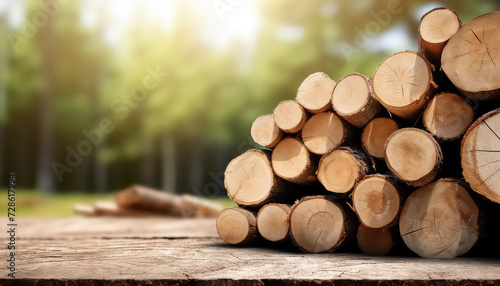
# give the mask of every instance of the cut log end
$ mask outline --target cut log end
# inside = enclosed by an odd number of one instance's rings
[[[251,135],[254,141],[258,144],[265,147],[269,148],[273,148],[282,138],[284,133],[276,124],[272,114],[267,114],[258,117],[254,122],[251,128]]]
[[[325,113],[320,113],[313,116],[307,121],[302,130],[302,137],[304,144],[308,150],[315,154],[322,155],[329,153],[343,143],[347,136],[349,126],[338,116],[332,112],[323,112]]]
[[[399,222],[401,235],[406,245],[414,252],[423,257],[434,258],[451,258],[465,254],[474,246],[479,236],[479,209],[464,187],[460,184],[454,181],[443,179],[427,185],[418,189],[409,196],[403,208]]]
[[[239,205],[252,206],[257,206],[268,202],[278,187],[279,182],[277,182],[273,173],[268,152],[261,150],[250,150],[232,160],[227,167],[225,173],[225,186],[229,197]]]
[[[407,120],[411,120],[417,118],[421,111],[432,95],[434,91],[431,68],[427,60],[415,52],[406,51],[394,54],[386,58],[377,68],[371,80],[374,95],[381,104],[392,113],[401,118]]]
[[[335,83],[326,73],[321,72],[317,72],[308,76],[302,83],[298,89],[296,100],[308,111],[312,113],[318,113],[326,111],[331,109],[331,98]]]
[[[300,131],[304,125],[307,120],[307,113],[299,103],[293,100],[286,100],[281,102],[280,102],[273,112],[274,119],[276,124],[279,128],[285,132],[290,133],[296,133]]]
[[[356,127],[360,128],[367,124],[381,109],[381,107],[377,100],[374,99],[368,79],[364,76],[358,73],[354,73],[346,76],[339,80],[333,91],[332,100],[332,104],[333,108],[337,114]]]
[[[402,205],[403,199],[401,191],[396,188],[397,186],[394,180],[390,180],[386,177],[381,175],[371,175],[366,177],[356,185],[352,195],[353,207],[361,223],[366,226],[372,228],[376,228],[391,227],[397,223]]]
[[[336,193],[346,193],[352,190],[356,183],[362,179],[370,170],[370,166],[366,157],[361,151],[348,147],[339,147],[329,154],[323,156],[320,161],[318,168],[318,179],[328,191]]]
[[[484,196],[490,200],[500,204],[500,108],[485,114],[473,123],[464,136],[461,149],[461,161],[464,177],[474,191]]]
[[[237,207],[223,210],[219,215],[216,222],[217,231],[222,240],[230,244],[246,244],[251,242],[257,238],[256,221],[255,214],[247,210]]]
[[[472,123],[474,114],[472,107],[463,99],[458,95],[450,93],[443,93],[434,97],[427,106],[423,114],[423,122],[427,130],[433,135],[440,139],[449,140],[460,137]]]
[[[445,47],[442,54],[442,69],[454,85],[466,96],[480,100],[500,100],[500,51],[496,47],[500,46],[500,38],[498,31],[500,28],[500,11],[496,11],[476,17],[465,24],[449,41]]]
[[[347,217],[341,206],[329,199],[319,196],[309,197],[304,198],[298,203],[293,206],[290,217],[290,235],[293,241],[302,251],[310,253],[315,253],[331,251],[338,247],[344,240],[350,227],[347,224]]]
[[[398,125],[393,119],[387,118],[375,118],[366,125],[363,130],[361,137],[361,142],[363,147],[367,154],[375,158],[384,159],[384,151],[385,143],[387,139],[394,132],[399,129]]]
[[[461,21],[456,13],[444,7],[439,7],[427,12],[421,19],[419,27],[419,52],[423,54],[429,61],[438,66],[440,65],[441,55],[444,47],[448,41],[458,30],[461,26]]]
[[[376,229],[372,228],[368,228],[363,225],[359,225],[357,233],[357,238],[358,246],[363,253],[368,255],[375,256],[384,256],[388,254],[391,250],[393,246],[393,238],[391,233],[388,229],[384,228],[380,228]]]
[[[426,132],[422,130],[414,128],[404,128],[395,132],[387,139],[385,149],[385,160],[389,169],[400,179],[413,186],[422,186],[432,181],[435,177],[440,168],[443,158],[440,146],[432,136]]]
[[[299,139],[292,137],[287,137],[280,142],[275,148],[272,153],[272,166],[276,174],[277,175],[282,178],[293,183],[306,185],[317,183],[317,178],[315,174],[317,166],[317,162],[315,158],[313,158],[305,146]]]
[[[260,209],[257,216],[257,228],[261,236],[265,239],[269,241],[276,242],[284,241],[288,238],[289,228],[289,216],[291,208],[291,205],[277,204],[267,204]]]

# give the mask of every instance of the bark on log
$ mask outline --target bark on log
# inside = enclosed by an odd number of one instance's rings
[[[259,237],[257,230],[255,213],[249,210],[238,207],[235,207],[226,209],[221,212],[218,217],[216,223],[217,232],[222,239],[229,244],[240,245],[250,244],[256,241]]]
[[[463,25],[456,13],[444,7],[439,7],[431,10],[422,16],[418,30],[419,33],[418,40],[419,53],[425,56],[431,63],[437,67],[441,66],[441,56],[445,46],[449,40],[458,30]]]
[[[407,51],[391,55],[384,60],[377,68],[371,79],[371,82],[374,96],[385,108],[393,114],[405,120],[413,120],[417,118],[424,107],[434,94],[435,84],[433,81],[431,66],[427,60],[415,52]]]
[[[331,102],[332,94],[335,83],[326,73],[321,72],[317,72],[308,76],[302,83],[298,89],[296,99],[306,110],[312,113],[317,113],[324,112],[332,109]]]
[[[385,161],[390,171],[400,179],[412,186],[422,186],[432,181],[437,174],[441,166],[443,158],[441,148],[434,138],[428,133],[420,129],[414,128],[404,128],[395,132],[387,139],[385,147]]]
[[[462,141],[461,152],[461,163],[464,177],[474,191],[484,196],[492,201],[500,204],[500,108],[484,115],[474,122],[467,131]]]
[[[290,133],[296,133],[301,131],[308,118],[308,113],[304,109],[297,101],[291,100],[284,100],[279,103],[273,112],[274,119],[276,124],[279,128],[285,132]]]
[[[353,239],[354,232],[356,228],[355,216],[336,202],[330,198],[322,196],[311,196],[302,199],[292,207],[290,218],[290,236],[294,244],[304,252],[309,253],[315,253],[333,251],[344,244],[349,242]]]
[[[496,11],[476,17],[465,24],[449,41],[443,50],[441,64],[444,72],[455,86],[465,95],[470,98],[481,100],[500,100],[500,50],[496,47],[500,46],[500,35],[498,31],[500,28],[500,11]]]
[[[336,148],[341,145],[353,135],[353,127],[333,112],[329,111],[329,112],[320,113],[313,116],[307,121],[302,130],[302,137],[304,144],[310,152],[320,155],[328,154]]]
[[[292,205],[282,204],[275,204],[271,203],[264,206],[260,209],[257,215],[257,228],[261,236],[265,239],[269,241],[276,242],[281,242],[286,241],[289,237],[289,217]]]
[[[368,78],[363,75],[358,73],[354,73],[341,78],[337,83],[333,91],[332,98],[332,106],[336,113],[351,124],[359,128],[363,127],[371,120],[382,110],[382,106],[380,104],[373,96],[370,84]]]
[[[399,224],[401,235],[406,245],[414,252],[422,257],[433,258],[451,258],[465,254],[472,248],[478,239],[480,230],[479,223],[479,209],[463,185],[456,181],[448,179],[441,179],[418,189],[409,196],[402,210]]]

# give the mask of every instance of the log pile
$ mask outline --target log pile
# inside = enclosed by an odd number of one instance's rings
[[[389,56],[378,66],[370,78],[357,73],[344,76],[336,83],[325,73],[319,72],[309,75],[298,88],[296,100],[286,100],[279,103],[272,113],[255,119],[251,133],[254,141],[268,149],[247,151],[230,162],[225,172],[225,184],[228,194],[239,206],[222,212],[217,219],[217,229],[222,239],[231,244],[246,244],[264,239],[276,243],[292,244],[304,252],[311,253],[358,249],[369,255],[406,254],[410,250],[420,256],[431,258],[451,258],[465,254],[494,233],[485,232],[488,213],[500,213],[500,191],[500,48],[500,11],[482,15],[463,25],[456,13],[442,6],[423,15],[419,27],[418,52],[404,51]],[[497,242],[489,251],[499,251]],[[500,217],[490,217],[490,222]]]

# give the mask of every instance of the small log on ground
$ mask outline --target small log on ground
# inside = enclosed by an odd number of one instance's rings
[[[272,167],[276,175],[288,181],[298,184],[305,185],[309,185],[317,183],[317,178],[315,174],[317,169],[318,159],[315,155],[311,155],[301,140],[293,137],[288,137],[281,140],[272,152]]]
[[[431,10],[422,16],[418,29],[419,33],[418,40],[419,52],[423,55],[433,64],[438,68],[441,64],[441,56],[444,48],[448,41],[458,30],[462,25],[462,24],[458,16],[455,12],[450,10],[445,7],[439,7]]]
[[[500,11],[495,11],[490,13],[484,14],[473,19],[466,23],[449,41],[444,48],[441,61],[442,69],[454,85],[465,95],[470,98],[474,98],[480,100],[500,100],[500,50],[496,47],[500,47],[500,35],[498,31],[500,28]]]
[[[409,196],[402,210],[399,224],[401,235],[406,245],[414,252],[422,257],[433,258],[451,258],[465,254],[472,248],[478,239],[480,231],[479,222],[479,209],[463,185],[450,179],[441,179],[418,189]]]
[[[329,111],[329,112],[320,113],[313,116],[307,121],[302,130],[302,137],[304,144],[308,150],[315,154],[322,155],[329,153],[339,146],[343,144],[346,140],[352,136],[352,126],[333,112]]]
[[[290,133],[296,133],[300,131],[306,122],[308,117],[307,113],[304,109],[297,101],[291,100],[284,100],[279,103],[273,112],[274,119],[276,124],[279,128],[285,132]]]
[[[270,155],[270,151],[258,150],[249,150],[231,161],[227,167],[224,174],[225,178],[224,183],[229,197],[236,203],[241,206],[256,207],[263,205],[270,202],[274,202],[283,200],[289,196],[291,191],[283,180],[275,175],[271,166]]]
[[[384,160],[384,153],[385,143],[388,137],[397,130],[399,129],[397,122],[392,119],[388,118],[375,118],[368,123],[364,128],[361,137],[361,142],[363,147],[367,154],[375,158]]]
[[[406,51],[394,54],[386,58],[377,68],[371,79],[373,93],[376,99],[389,111],[393,114],[405,120],[414,120],[420,115],[421,111],[434,94],[434,85],[431,66],[427,60],[415,52]]]
[[[265,147],[269,148],[273,148],[282,138],[284,133],[276,124],[272,114],[267,114],[258,117],[253,123],[251,129],[251,135],[253,140],[258,144]]]
[[[497,109],[484,115],[474,122],[463,137],[461,149],[461,163],[464,177],[474,191],[484,196],[492,201],[500,204],[500,109]]]
[[[428,133],[420,129],[414,128],[404,128],[395,132],[387,139],[385,147],[385,161],[390,171],[400,179],[412,186],[422,186],[432,181],[436,176],[441,166],[443,158],[441,148],[434,138]]]
[[[434,97],[427,106],[423,114],[423,122],[426,128],[430,133],[438,138],[446,140],[451,140],[460,137],[467,129],[473,121],[474,113],[472,107],[462,98],[456,94],[448,93],[441,93]]]
[[[257,230],[255,213],[246,209],[238,207],[233,207],[222,211],[217,218],[216,225],[217,231],[221,239],[230,244],[240,245],[249,244],[256,241],[259,238]]]
[[[318,171],[318,179],[328,191],[336,193],[347,193],[352,190],[357,182],[358,182],[371,172],[371,168],[368,157],[360,150],[349,147],[339,147],[329,154],[323,156],[319,162]]]
[[[323,196],[311,196],[302,199],[292,207],[290,218],[290,235],[294,244],[304,252],[311,253],[316,253],[329,251],[333,251],[345,243],[349,243],[353,238],[354,232],[356,228],[355,220],[353,220],[354,215],[345,210],[342,206],[331,199]]]
[[[264,206],[259,210],[257,217],[257,228],[261,236],[265,239],[269,241],[276,242],[280,242],[288,240],[289,228],[289,217],[292,205],[282,204],[276,204],[272,203]]]
[[[354,73],[346,76],[340,79],[333,90],[332,103],[333,108],[337,114],[353,125],[359,128],[363,127],[381,111],[381,105],[373,96],[368,78],[363,75],[358,73]]]
[[[406,197],[403,188],[404,186],[393,177],[377,174],[367,176],[357,184],[352,194],[353,208],[362,224],[370,228],[387,228],[397,224],[400,212],[403,206]]]
[[[316,73],[309,75],[302,83],[298,89],[296,99],[306,110],[312,113],[317,113],[324,112],[332,108],[331,103],[332,93],[336,82],[332,80],[326,73],[320,72],[316,72]]]

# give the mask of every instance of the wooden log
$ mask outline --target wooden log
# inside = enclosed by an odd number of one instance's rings
[[[384,160],[385,156],[384,151],[386,141],[389,136],[397,130],[399,129],[398,123],[394,120],[389,118],[375,118],[368,123],[363,129],[361,136],[361,141],[363,148],[367,154],[375,158]]]
[[[363,127],[379,113],[382,109],[381,105],[373,96],[370,84],[368,78],[361,74],[357,73],[353,73],[340,79],[335,86],[332,96],[332,106],[336,113],[351,124],[359,128]]]
[[[363,253],[368,255],[375,256],[383,256],[387,255],[391,252],[394,243],[392,234],[390,230],[386,228],[369,228],[360,223],[357,232],[357,240],[358,246]]]
[[[307,113],[304,109],[297,101],[291,100],[284,100],[279,103],[273,112],[274,119],[276,124],[279,128],[285,132],[290,133],[296,133],[302,130],[302,128],[306,122],[308,117]]]
[[[467,97],[480,100],[500,100],[500,68],[496,67],[500,64],[500,53],[496,47],[500,46],[500,35],[497,33],[500,28],[500,11],[496,11],[476,17],[465,24],[449,41],[443,50],[441,62],[443,71],[455,86]]]
[[[250,244],[256,241],[259,237],[257,230],[255,213],[249,210],[238,207],[234,207],[223,210],[219,215],[216,222],[216,229],[221,239],[230,244],[239,245],[243,245]]]
[[[251,135],[253,140],[258,144],[265,147],[269,148],[273,148],[282,138],[284,133],[276,124],[272,114],[267,114],[258,117],[253,123],[251,129]]]
[[[116,202],[110,201],[96,201],[93,206],[95,216],[103,216],[126,217],[143,217],[160,216],[159,212],[151,212],[144,209],[139,210],[120,207]]]
[[[317,182],[316,172],[318,164],[318,158],[313,155],[311,155],[301,140],[293,137],[288,137],[281,140],[272,152],[272,167],[276,175],[286,180],[297,184],[306,185],[316,184]]]
[[[353,237],[356,226],[354,215],[350,213],[338,203],[327,197],[321,196],[310,196],[302,199],[292,207],[290,218],[290,236],[294,244],[304,252],[309,253],[330,252],[351,241]]]
[[[388,228],[398,223],[399,215],[404,203],[406,196],[404,190],[404,186],[393,177],[377,174],[367,176],[357,184],[353,191],[352,195],[353,208],[362,224],[370,228]]]
[[[464,99],[457,95],[452,93],[442,93],[435,96],[428,104],[423,114],[423,122],[426,128],[430,133],[438,138],[446,140],[452,140],[461,136],[473,122],[474,113],[472,107]]]
[[[479,209],[469,194],[465,186],[456,181],[448,179],[442,179],[417,189],[409,196],[402,210],[399,224],[401,235],[406,245],[414,252],[422,257],[435,258],[451,258],[465,254],[472,248],[478,239],[480,231],[479,224]]]
[[[377,68],[371,79],[371,82],[374,96],[385,108],[393,114],[405,120],[413,120],[417,118],[424,107],[433,95],[435,88],[432,75],[432,70],[431,66],[427,60],[415,52],[406,51],[391,55],[384,60]]]
[[[484,196],[493,202],[500,203],[500,108],[485,114],[473,123],[464,136],[461,146],[461,163],[464,177],[474,191]]]
[[[236,203],[241,206],[256,207],[272,202],[280,201],[289,196],[289,192],[291,191],[285,181],[275,175],[271,166],[270,156],[270,151],[260,150],[250,150],[230,161],[226,169],[224,176],[225,176],[224,183],[229,197]]]
[[[425,56],[431,63],[437,67],[441,66],[441,56],[445,46],[449,40],[458,30],[463,25],[456,13],[444,7],[439,7],[431,10],[422,16],[418,29],[418,49],[419,53]]]
[[[181,199],[183,206],[196,210],[196,217],[200,218],[211,217],[217,217],[222,210],[221,204],[214,203],[202,198],[190,195],[181,195]]]
[[[316,113],[324,112],[332,108],[331,103],[331,98],[335,83],[326,73],[320,72],[316,72],[316,73],[309,75],[302,83],[299,87],[297,93],[296,100],[308,111],[315,114]]]
[[[115,195],[115,201],[119,207],[123,208],[153,212],[169,216],[182,217],[195,217],[197,212],[196,208],[191,208],[183,205],[181,197],[169,193],[157,191],[152,189],[140,186],[134,185],[120,192]]]
[[[330,110],[329,112],[320,113],[313,116],[307,121],[302,130],[302,139],[308,150],[315,154],[322,155],[329,153],[339,146],[343,144],[348,138],[352,137],[352,126]]]
[[[414,128],[404,128],[395,132],[387,139],[385,147],[385,161],[390,171],[400,179],[412,186],[422,186],[432,181],[435,177],[440,169],[443,158],[441,148],[434,138],[428,133],[420,129]]]
[[[371,172],[371,166],[367,157],[362,151],[354,148],[342,146],[336,149],[332,152],[323,156],[319,162],[318,171],[318,179],[328,191],[336,193],[347,193],[352,190],[357,182],[358,182]]]
[[[276,242],[282,242],[288,240],[289,226],[289,217],[292,205],[282,204],[276,204],[272,203],[264,206],[260,209],[257,215],[257,228],[261,236],[265,239],[269,241]]]
[[[75,204],[73,208],[73,214],[77,215],[88,216],[95,216],[94,207],[91,205]]]

